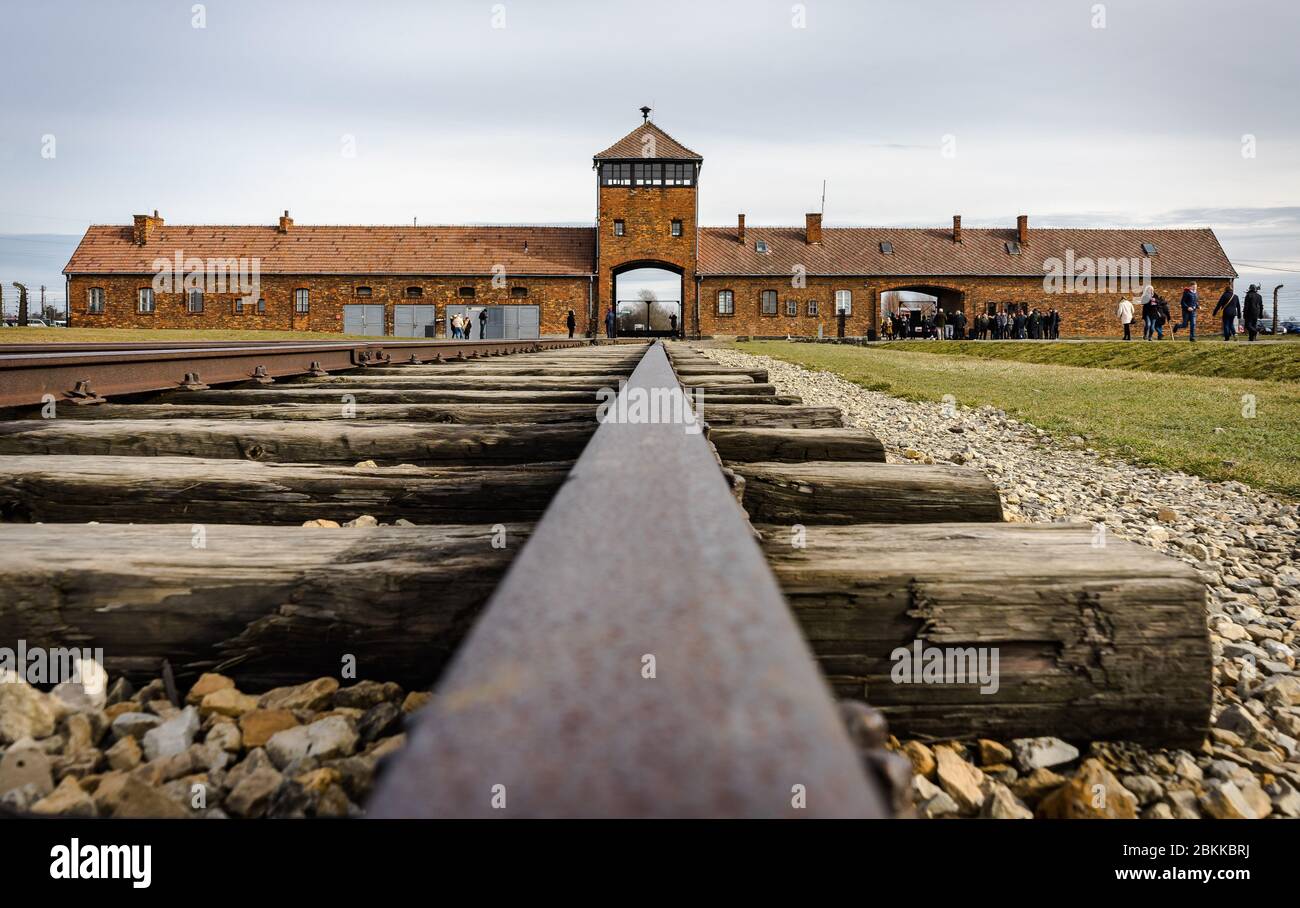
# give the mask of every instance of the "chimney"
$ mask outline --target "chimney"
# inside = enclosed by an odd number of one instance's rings
[[[822,240],[822,215],[819,213],[806,213],[806,242],[809,244],[821,244]]]
[[[142,246],[146,244],[156,228],[163,226],[163,220],[155,209],[152,215],[133,215],[133,243]]]
[[[287,208],[279,219],[278,233],[288,233],[294,222],[289,215]]]
[[[743,245],[745,242],[745,216],[743,213],[738,215],[738,242]]]
[[[1017,221],[1018,240],[1021,246],[1026,246],[1029,242],[1029,236],[1028,215],[1019,215]]]
[[[954,243],[961,243],[962,241],[961,215],[954,215],[953,219],[952,238]]]

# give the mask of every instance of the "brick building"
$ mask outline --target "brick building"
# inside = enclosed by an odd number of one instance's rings
[[[451,315],[469,314],[487,313],[487,337],[562,335],[571,309],[581,333],[603,333],[604,313],[615,308],[621,333],[665,333],[677,327],[689,334],[770,336],[835,334],[841,309],[847,335],[864,335],[879,328],[883,294],[899,291],[926,294],[946,310],[974,314],[1018,307],[1060,310],[1064,336],[1114,334],[1117,301],[1134,293],[1125,279],[1151,284],[1175,306],[1183,285],[1198,280],[1203,299],[1213,300],[1237,276],[1211,229],[1032,229],[1026,216],[1004,229],[963,228],[958,215],[949,229],[828,227],[813,213],[798,227],[747,227],[741,214],[733,227],[698,227],[702,158],[651,122],[644,107],[642,125],[593,158],[598,195],[595,227],[513,226],[297,226],[286,211],[273,226],[170,226],[157,214],[135,216],[132,226],[91,226],[65,268],[71,324],[87,327],[229,328],[334,331],[372,335],[446,336]],[[620,292],[620,276],[662,275],[656,294]]]

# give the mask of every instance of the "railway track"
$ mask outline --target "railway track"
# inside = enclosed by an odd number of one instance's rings
[[[436,690],[366,806],[372,816],[884,816],[892,810],[882,728],[863,706],[836,706],[830,694],[872,704],[897,733],[934,739],[1055,735],[1069,739],[1122,738],[1171,747],[1201,741],[1210,713],[1210,659],[1201,583],[1191,569],[1125,541],[1097,539],[1090,526],[1005,524],[997,491],[980,473],[956,467],[890,463],[870,432],[843,427],[838,411],[778,395],[762,370],[724,369],[688,344],[416,344],[256,345],[14,354],[0,359],[0,449],[0,581],[11,593],[0,605],[0,641],[102,647],[109,675],[156,678],[164,662],[180,683],[218,671],[252,692],[338,674],[341,660],[354,659],[359,677]],[[989,677],[926,676],[930,652],[993,660]],[[363,517],[380,525],[327,529],[303,524]],[[918,660],[915,676],[899,671],[900,651]],[[596,422],[602,391],[612,417]]]

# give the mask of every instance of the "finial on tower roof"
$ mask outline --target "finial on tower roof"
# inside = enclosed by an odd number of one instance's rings
[[[640,109],[643,115],[643,122],[647,122],[652,109],[648,106],[642,106]]]

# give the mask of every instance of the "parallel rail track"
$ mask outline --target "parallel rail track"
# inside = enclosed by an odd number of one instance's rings
[[[498,785],[513,816],[882,816],[890,811],[880,729],[857,707],[847,731],[830,693],[872,702],[899,733],[931,737],[1013,736],[1122,737],[1181,746],[1203,734],[1209,715],[1209,654],[1202,588],[1191,569],[1120,541],[1098,549],[1089,527],[1002,524],[998,492],[981,475],[955,467],[891,464],[870,431],[844,428],[838,411],[777,394],[763,370],[723,368],[685,344],[611,345],[545,341],[538,343],[290,344],[22,353],[0,359],[0,400],[23,405],[0,414],[0,553],[0,579],[14,594],[0,605],[0,640],[103,646],[109,671],[155,676],[164,658],[180,677],[223,670],[251,690],[335,673],[345,652],[367,677],[436,689],[369,806],[373,816],[495,816]],[[981,692],[979,678],[956,684],[897,683],[895,652],[911,645],[1001,650],[1000,692]],[[684,391],[702,401],[703,426],[643,409]],[[94,406],[67,394],[69,377],[94,367]],[[328,531],[300,525],[364,515],[389,525]],[[597,424],[596,395],[605,388],[614,417]]]

